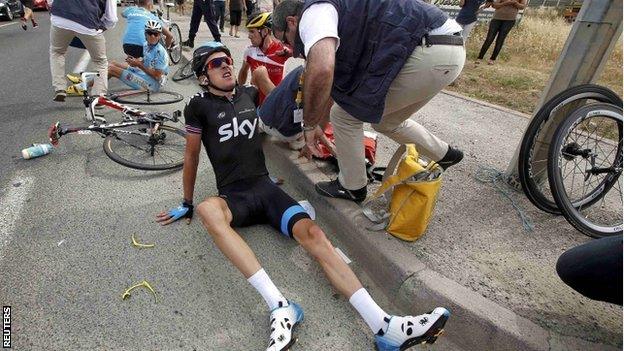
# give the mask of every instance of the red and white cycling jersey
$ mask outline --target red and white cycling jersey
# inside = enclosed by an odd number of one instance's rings
[[[280,83],[283,77],[284,68],[284,64],[292,54],[280,41],[275,41],[270,44],[266,52],[264,52],[258,47],[250,46],[244,51],[243,60],[247,62],[252,72],[260,66],[265,66],[267,69],[269,77],[272,82],[276,86]],[[264,101],[265,97],[262,93],[259,93],[259,98],[260,104]]]

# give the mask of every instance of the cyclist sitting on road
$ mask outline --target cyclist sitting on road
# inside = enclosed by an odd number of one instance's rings
[[[146,23],[144,32],[147,40],[147,44],[143,46],[143,58],[136,58],[129,56],[126,59],[126,63],[111,62],[108,68],[108,78],[115,77],[133,89],[157,92],[165,84],[167,75],[169,71],[168,56],[166,49],[160,43],[160,38],[162,31],[162,26],[160,21],[150,20]],[[81,83],[70,86],[67,90],[68,95],[78,95],[82,96],[83,92]]]
[[[248,71],[250,68],[252,73],[251,83],[260,89],[260,105],[264,102],[266,95],[281,82],[284,70],[284,64],[291,55],[291,52],[278,40],[274,38],[271,32],[271,12],[264,12],[252,17],[248,22],[246,26],[249,31],[248,37],[252,44],[245,51],[243,55],[243,64],[238,76],[238,80],[239,84],[246,84]]]
[[[137,0],[137,6],[127,7],[122,13],[122,17],[126,18],[127,24],[125,32],[122,40],[124,53],[132,57],[137,58],[143,57],[143,48],[146,43],[146,38],[143,32],[146,24],[149,20],[163,22],[155,14],[151,12],[153,5],[153,0]],[[165,43],[166,47],[170,47],[173,43],[173,36],[166,26],[163,26],[162,32],[165,37]]]
[[[390,316],[377,305],[350,268],[337,253],[323,231],[299,204],[269,179],[259,134],[256,110],[258,103],[258,90],[252,86],[240,86],[236,84],[230,51],[219,42],[212,45],[199,48],[193,53],[193,70],[205,91],[191,98],[184,110],[187,135],[183,171],[183,202],[179,207],[157,215],[157,222],[166,225],[185,217],[189,224],[193,214],[193,196],[202,142],[215,172],[218,196],[209,197],[197,206],[199,217],[217,246],[265,300],[270,311],[271,329],[267,351],[288,349],[295,341],[293,331],[303,318],[303,310],[294,301],[286,299],[271,280],[248,245],[233,228],[263,223],[268,223],[287,237],[294,239],[319,262],[332,285],[348,299],[374,333],[379,350],[400,350],[422,342],[433,343],[450,315],[446,309],[439,307],[429,313],[418,316]]]

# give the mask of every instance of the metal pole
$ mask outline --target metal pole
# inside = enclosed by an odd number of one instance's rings
[[[622,33],[622,0],[585,0],[546,86],[534,111],[534,116],[541,106],[555,95],[569,87],[596,81],[599,77],[609,56]],[[538,140],[535,157],[547,154],[549,145],[556,128],[563,119],[566,114],[560,114],[557,116],[553,116],[544,127],[545,134],[541,132],[542,140]],[[513,157],[508,166],[506,173],[509,183],[517,186],[519,144]]]

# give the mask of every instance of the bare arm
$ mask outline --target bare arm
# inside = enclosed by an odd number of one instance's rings
[[[464,7],[465,3],[465,0],[460,0],[459,6],[462,7]]]
[[[524,0],[518,0],[512,5],[515,7],[520,10],[524,9],[526,8],[526,4]]]
[[[511,5],[516,1],[510,0],[502,0],[500,1],[496,1],[492,3],[492,7],[495,9],[497,9],[501,8],[505,6]]]
[[[324,117],[323,115],[328,105],[328,100],[330,100],[330,93],[333,82],[333,76],[335,64],[336,38],[324,38],[313,45],[308,54],[306,65],[306,70],[304,82],[304,125],[309,127],[318,125]]]
[[[243,63],[241,68],[239,72],[238,79],[238,84],[243,85],[245,84],[247,80],[247,76],[249,68],[249,66],[245,59],[244,61],[243,59]]]
[[[163,33],[165,37],[165,40],[166,48],[169,48],[171,45],[173,41],[173,36],[169,29],[163,26]],[[179,44],[181,43],[176,43]]]
[[[140,65],[137,67],[139,68],[149,75],[149,76],[153,78],[157,81],[159,81],[163,73],[161,70],[145,67],[141,61]]]
[[[186,137],[186,143],[183,168],[183,187],[184,199],[187,203],[192,204],[197,171],[199,160],[199,156],[201,148],[201,134],[188,133]]]

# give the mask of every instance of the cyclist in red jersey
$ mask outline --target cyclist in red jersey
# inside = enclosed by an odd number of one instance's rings
[[[259,89],[259,100],[261,105],[265,98],[282,80],[284,71],[284,64],[291,55],[291,51],[278,40],[273,37],[271,31],[271,12],[264,12],[255,16],[248,22],[246,26],[249,30],[248,38],[250,39],[252,45],[247,48],[244,53],[242,66],[238,76],[238,84],[245,84],[247,80],[248,70],[252,71],[251,83]]]

